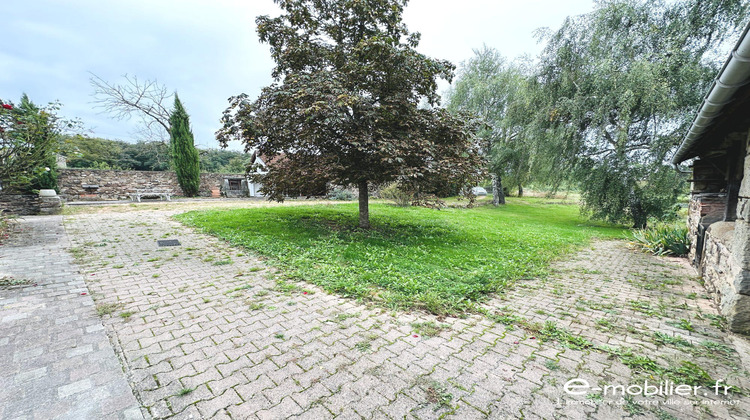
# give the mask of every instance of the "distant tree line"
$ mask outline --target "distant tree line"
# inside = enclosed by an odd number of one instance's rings
[[[67,157],[67,167],[74,168],[112,169],[151,171],[165,171],[170,169],[170,148],[169,143],[158,141],[141,141],[134,143],[117,140],[112,140],[94,137],[76,136],[64,136],[63,154]],[[219,173],[241,173],[245,171],[245,167],[249,156],[241,152],[213,149],[199,150],[200,171],[204,172]]]

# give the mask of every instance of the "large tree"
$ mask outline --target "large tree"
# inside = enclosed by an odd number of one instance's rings
[[[199,155],[197,150],[194,145],[194,140],[189,121],[189,117],[178,96],[175,93],[174,108],[169,120],[170,126],[170,143],[173,167],[176,173],[177,180],[185,195],[189,197],[198,195],[200,184],[200,170]]]
[[[279,200],[304,190],[306,185],[328,183],[357,186],[359,191],[359,227],[369,228],[368,189],[372,185],[395,181],[408,188],[416,189],[437,180],[470,186],[480,173],[481,160],[472,125],[462,116],[455,116],[438,107],[436,78],[452,79],[454,66],[448,62],[427,57],[415,51],[420,39],[419,33],[410,33],[402,21],[402,14],[408,0],[274,0],[283,10],[283,14],[275,19],[264,15],[256,19],[260,41],[269,44],[276,66],[273,71],[274,83],[264,89],[257,100],[249,101],[246,95],[233,97],[224,116],[224,128],[216,134],[222,145],[238,137],[246,143],[246,150],[257,150],[261,155],[278,157],[267,162],[268,173],[260,176],[264,193],[271,199]],[[430,106],[418,107],[422,99]]]
[[[594,217],[618,222],[628,220],[636,227],[645,227],[649,217],[660,217],[669,212],[685,184],[667,164],[669,155],[684,134],[707,87],[717,71],[717,62],[711,54],[728,36],[734,35],[747,17],[747,4],[740,0],[687,0],[674,2],[631,0],[601,1],[592,13],[568,19],[558,31],[549,34],[535,83],[539,94],[535,102],[534,137],[539,140],[540,159],[548,161],[556,176],[567,173],[580,181],[584,208]]]
[[[462,65],[456,80],[447,93],[447,109],[454,111],[467,111],[479,116],[485,124],[478,134],[483,143],[484,151],[489,158],[489,167],[493,180],[493,194],[495,204],[504,204],[503,179],[508,185],[517,186],[519,195],[523,195],[523,184],[529,179],[530,171],[531,150],[528,146],[525,132],[528,98],[528,80],[526,67],[518,63],[509,63],[496,49],[485,46],[481,50],[474,50],[474,56]]]

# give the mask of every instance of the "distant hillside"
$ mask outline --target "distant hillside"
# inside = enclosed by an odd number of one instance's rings
[[[65,137],[63,153],[66,157],[68,167],[75,168],[112,169],[154,171],[164,171],[169,169],[169,151],[168,144],[160,142],[139,142],[135,143],[91,137],[73,136]],[[250,156],[241,152],[211,149],[205,150],[199,148],[201,171],[217,173],[239,173],[245,171],[245,165]]]

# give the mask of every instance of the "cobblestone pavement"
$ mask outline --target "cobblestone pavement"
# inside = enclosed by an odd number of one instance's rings
[[[69,243],[63,229],[61,216],[41,216],[20,219],[11,240],[0,246],[0,371],[0,419],[143,419],[142,414],[112,347],[83,280],[66,249]]]
[[[682,261],[657,258],[631,251],[621,242],[598,242],[565,263],[555,264],[548,279],[520,281],[515,288],[487,303],[483,314],[444,319],[421,313],[396,313],[328,294],[309,284],[277,282],[275,273],[260,260],[211,237],[193,231],[168,218],[175,210],[72,215],[65,221],[79,261],[107,329],[122,356],[132,386],[140,403],[153,418],[205,418],[260,419],[296,417],[313,419],[490,418],[567,418],[750,419],[750,402],[738,392],[718,396],[707,387],[717,379],[750,390],[750,382],[734,344],[745,342],[722,331],[722,321],[689,267]],[[663,376],[680,383],[700,384],[708,395],[686,396],[611,396],[594,387],[655,383]],[[580,395],[566,395],[563,384],[577,377],[592,385]],[[156,247],[157,239],[179,239],[180,247]]]

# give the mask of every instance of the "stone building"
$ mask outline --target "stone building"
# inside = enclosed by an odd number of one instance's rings
[[[732,331],[750,334],[750,96],[750,45],[749,24],[710,89],[689,131],[673,159],[673,163],[678,164],[692,159],[692,182],[688,224],[691,238],[690,258],[699,270],[708,288],[713,294]]]

